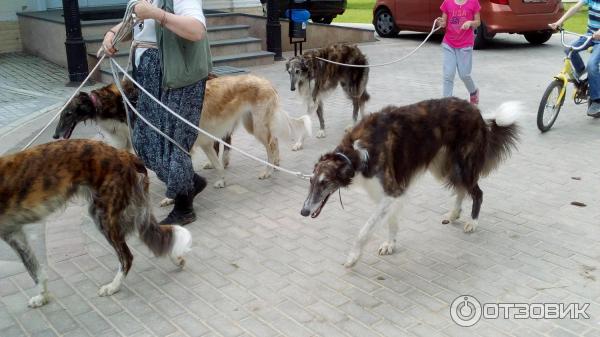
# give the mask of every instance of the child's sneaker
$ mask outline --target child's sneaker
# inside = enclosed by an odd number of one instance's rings
[[[480,104],[479,103],[479,90],[477,89],[476,91],[470,94],[470,103],[476,105]]]

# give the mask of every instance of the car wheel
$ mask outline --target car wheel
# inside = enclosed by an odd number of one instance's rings
[[[312,18],[313,23],[329,24],[333,21],[334,17],[332,16],[319,16]]]
[[[535,45],[540,45],[548,41],[551,37],[553,33],[553,32],[549,30],[545,30],[543,31],[539,31],[523,33],[525,38],[530,44]]]
[[[483,49],[487,47],[495,35],[496,34],[490,33],[488,32],[486,27],[484,23],[482,22],[475,32],[475,40],[474,49]]]
[[[381,8],[376,12],[375,17],[375,29],[378,35],[382,37],[393,37],[397,35],[399,31],[398,27],[396,25],[392,15],[389,10],[385,8]]]

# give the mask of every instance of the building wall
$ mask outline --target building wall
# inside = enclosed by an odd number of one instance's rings
[[[0,53],[15,52],[21,51],[22,49],[21,39],[20,35],[19,26],[17,21],[0,21]]]
[[[38,10],[41,2],[45,3],[45,0],[40,1],[36,0],[0,0],[0,53],[21,51],[22,50],[20,33],[16,13],[16,12]]]

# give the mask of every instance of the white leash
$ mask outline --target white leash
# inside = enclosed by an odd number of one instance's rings
[[[164,109],[176,117],[189,126],[213,140],[253,160],[285,173],[296,176],[303,179],[310,179],[313,174],[305,174],[299,171],[294,171],[273,164],[261,159],[227,143],[195,125],[172,110],[152,95],[128,74],[114,59],[110,59],[113,76],[115,79],[115,83],[119,81],[118,72],[113,71],[115,67],[128,79],[147,95]],[[119,82],[117,86],[126,103],[131,110],[154,130],[166,138],[189,155],[189,152],[182,148],[182,146],[166,135],[143,117],[130,102],[127,98]]]
[[[62,107],[47,124],[43,127],[41,131],[28,142],[21,150],[24,150],[28,148],[40,137],[42,133],[46,131],[50,126],[60,115],[63,111],[71,102],[74,98],[88,81],[101,64],[105,57],[104,54],[98,61],[98,62],[81,84],[75,91]]]
[[[333,64],[341,66],[359,68],[367,68],[385,66],[400,62],[406,59],[411,56],[419,50],[429,39],[433,34],[441,28],[440,26],[435,27],[438,20],[437,17],[433,23],[432,29],[425,39],[419,44],[416,48],[406,55],[398,59],[389,62],[378,64],[368,65],[347,64],[333,61],[319,57],[315,57],[316,59]]]

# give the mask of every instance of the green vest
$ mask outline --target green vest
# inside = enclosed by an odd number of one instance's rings
[[[212,69],[212,61],[208,38],[205,36],[201,41],[190,41],[179,36],[165,28],[157,22],[156,25],[157,44],[160,55],[160,59],[162,70],[162,84],[164,88],[176,89],[196,83],[201,80],[206,78]],[[170,13],[174,13],[173,0],[162,0],[159,7]]]

